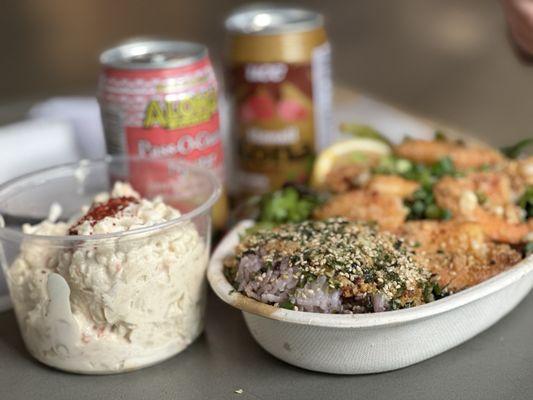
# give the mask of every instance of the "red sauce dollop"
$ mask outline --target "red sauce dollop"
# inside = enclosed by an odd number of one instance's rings
[[[129,196],[121,196],[123,197],[111,198],[106,203],[99,203],[92,205],[88,212],[73,225],[72,225],[68,231],[69,235],[77,235],[77,229],[83,222],[89,221],[90,225],[93,226],[99,221],[107,217],[112,217],[132,203],[138,203],[139,201],[135,197]]]

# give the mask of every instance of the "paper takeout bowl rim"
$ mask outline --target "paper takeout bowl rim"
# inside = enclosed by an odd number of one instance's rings
[[[231,254],[239,239],[239,235],[246,229],[253,225],[253,221],[247,220],[238,224],[224,237],[215,250],[209,264],[207,274],[210,285],[219,298],[228,304],[242,311],[270,319],[289,323],[330,328],[369,328],[387,325],[394,325],[427,318],[460,308],[495,293],[520,280],[533,271],[533,255],[529,256],[509,269],[491,278],[472,287],[433,302],[411,308],[377,313],[359,314],[329,314],[298,311],[284,309],[259,302],[236,291],[223,274],[223,264],[224,258]]]

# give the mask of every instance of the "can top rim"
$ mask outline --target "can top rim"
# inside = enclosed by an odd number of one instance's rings
[[[230,32],[251,35],[270,35],[284,33],[302,32],[309,31],[324,25],[324,17],[319,13],[305,8],[271,4],[255,4],[255,5],[240,7],[229,15],[225,21],[225,28]]]
[[[168,39],[146,38],[136,38],[121,43],[102,52],[99,59],[101,64],[108,67],[112,67],[124,69],[152,69],[182,67],[204,58],[208,55],[207,48],[203,45],[197,43],[184,41],[177,41]]]

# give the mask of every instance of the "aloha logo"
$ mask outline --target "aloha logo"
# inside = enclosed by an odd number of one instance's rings
[[[217,97],[215,91],[209,91],[192,97],[179,100],[160,102],[156,100],[150,101],[146,109],[143,124],[144,128],[150,128],[157,126],[167,129],[173,129],[182,128],[199,124],[210,120],[213,115],[217,112]]]

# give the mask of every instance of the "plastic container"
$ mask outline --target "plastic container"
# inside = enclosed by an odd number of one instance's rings
[[[432,357],[456,346],[475,336],[495,323],[511,311],[529,292],[533,285],[533,254],[508,270],[473,287],[434,302],[408,309],[368,314],[325,314],[287,310],[262,303],[236,292],[223,274],[223,259],[232,254],[242,232],[254,222],[244,221],[227,234],[213,254],[208,269],[208,280],[215,293],[225,302],[242,311],[247,325],[252,335],[259,345],[276,357],[290,364],[310,370],[338,374],[362,374],[388,371],[408,366]]]
[[[87,161],[55,167],[27,175],[0,186],[0,210],[6,225],[0,229],[0,256],[20,330],[27,348],[36,359],[55,368],[78,373],[99,374],[128,371],[157,363],[182,351],[202,332],[204,324],[205,286],[205,271],[208,261],[211,230],[211,208],[221,192],[217,179],[208,170],[173,160],[153,160],[122,157],[110,157],[103,160]],[[25,221],[37,222],[46,218],[53,203],[59,203],[62,209],[61,220],[77,216],[82,206],[89,205],[96,194],[109,191],[115,181],[130,182],[148,200],[160,195],[166,203],[180,210],[181,216],[162,223],[137,228],[124,232],[86,236],[60,235],[41,235],[22,233],[19,225]],[[150,185],[152,173],[165,177],[165,185]]]

